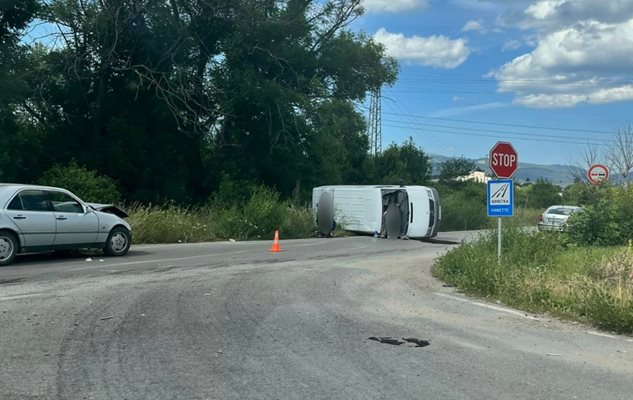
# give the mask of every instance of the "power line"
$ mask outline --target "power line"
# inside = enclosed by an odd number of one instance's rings
[[[499,126],[545,130],[586,133],[605,134],[615,135],[615,133],[605,131],[589,130],[568,128],[550,127],[531,125],[511,124],[507,123],[478,121],[458,119],[438,117],[432,117],[410,114],[398,114],[385,112],[384,114],[399,116],[405,116],[417,119],[423,119],[447,121],[454,122]]]
[[[468,136],[479,137],[487,137],[499,139],[504,136],[498,135],[488,135],[480,133],[479,134],[445,130],[433,129],[414,128],[409,126],[382,124],[385,126],[393,128],[406,129],[413,130],[419,132],[430,132],[451,134]],[[604,144],[596,144],[584,142],[567,141],[547,139],[542,139],[519,137],[513,138],[513,139],[525,141],[556,143],[575,145],[595,145],[599,146]]]
[[[434,136],[430,135],[425,135],[422,139],[432,147],[436,150],[441,153],[445,151],[444,146],[443,147]],[[394,105],[402,112],[406,113],[400,105],[400,104],[394,101]],[[415,127],[416,123],[415,121],[409,121],[405,123],[410,126]],[[387,106],[391,108],[391,104],[387,102]]]
[[[465,127],[451,126],[416,122],[415,125],[422,128],[426,127],[455,129],[485,133],[498,133],[503,135],[522,136],[538,138],[544,138],[548,139],[551,138],[565,140],[577,141],[582,140],[587,141],[588,145],[591,142],[597,142],[594,144],[600,144],[606,141],[603,139],[586,138],[568,137],[570,136],[553,135],[535,134],[524,132],[501,131],[490,129],[481,129]],[[398,120],[384,119],[383,121],[395,123],[402,123],[402,120]]]

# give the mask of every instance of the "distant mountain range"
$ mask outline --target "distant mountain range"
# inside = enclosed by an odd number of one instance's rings
[[[551,165],[534,164],[519,162],[519,167],[513,178],[518,181],[522,182],[531,181],[533,182],[539,179],[542,179],[561,186],[566,186],[574,182],[574,178],[569,168],[571,168],[581,174],[585,173],[577,168],[557,164]],[[439,155],[430,155],[433,168],[433,176],[439,176],[440,164],[452,158]],[[488,158],[470,159],[477,164],[479,168],[483,170],[488,174],[492,174],[488,166]]]

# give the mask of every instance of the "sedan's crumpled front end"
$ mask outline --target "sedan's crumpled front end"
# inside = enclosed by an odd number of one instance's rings
[[[94,210],[103,212],[113,214],[121,218],[128,218],[129,214],[122,209],[114,205],[110,204],[87,203],[85,203],[89,206]]]

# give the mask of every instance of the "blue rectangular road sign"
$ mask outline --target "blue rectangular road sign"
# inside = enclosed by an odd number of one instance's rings
[[[500,180],[489,180],[487,186],[487,213],[489,217],[512,217],[514,209],[513,183],[513,179],[502,179]]]

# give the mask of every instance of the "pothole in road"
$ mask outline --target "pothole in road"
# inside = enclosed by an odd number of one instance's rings
[[[430,345],[430,341],[425,340],[416,338],[405,338],[399,339],[391,337],[375,337],[374,336],[367,338],[370,340],[377,341],[381,343],[386,344],[397,346],[408,347],[425,347]]]

